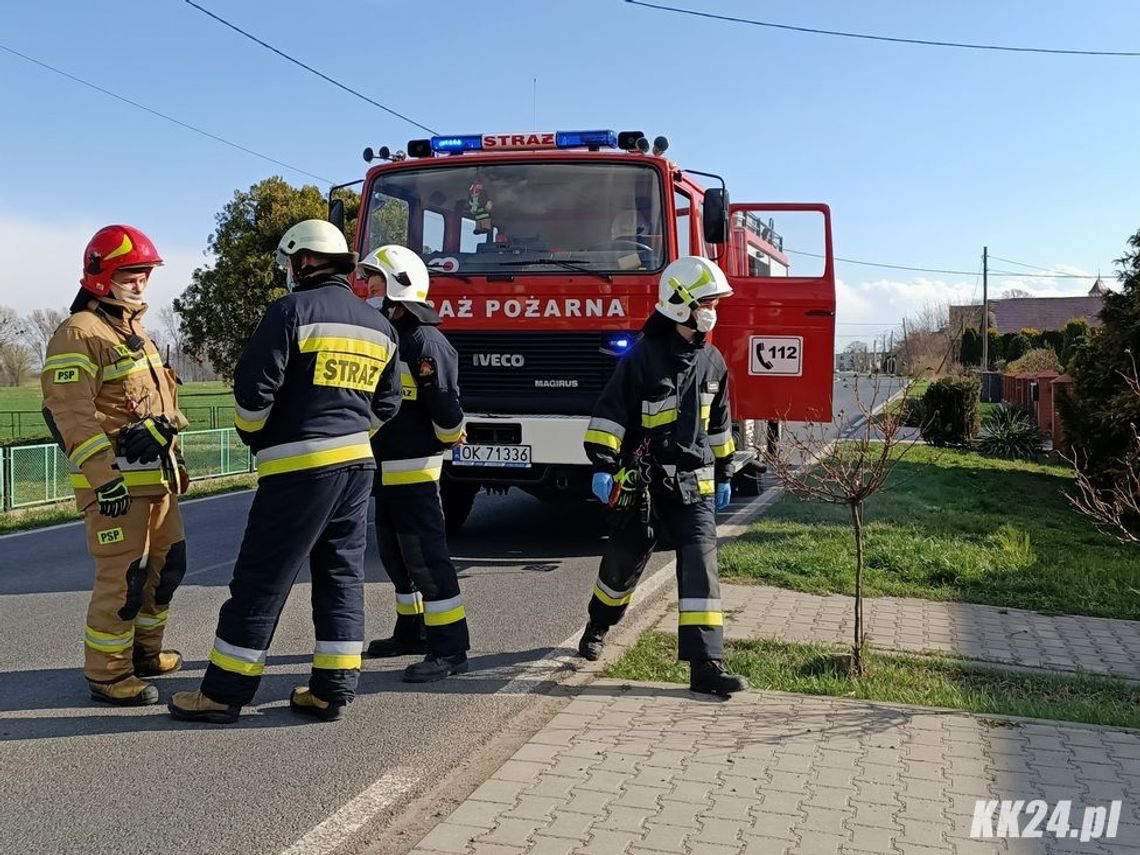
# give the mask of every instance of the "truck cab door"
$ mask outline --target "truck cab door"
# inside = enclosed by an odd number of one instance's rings
[[[831,421],[836,301],[830,211],[825,204],[775,203],[748,203],[729,206],[729,233],[718,260],[735,293],[720,305],[712,340],[725,356],[729,368],[733,418],[792,421]]]

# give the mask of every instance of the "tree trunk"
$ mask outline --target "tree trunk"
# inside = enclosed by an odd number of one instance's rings
[[[851,505],[852,520],[855,539],[856,566],[855,571],[855,609],[853,659],[853,670],[856,676],[862,676],[864,672],[863,654],[864,646],[863,601],[863,587],[862,589],[864,560],[863,523],[863,504],[860,500]]]

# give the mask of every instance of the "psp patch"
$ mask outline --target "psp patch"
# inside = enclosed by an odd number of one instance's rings
[[[320,351],[317,355],[313,381],[315,385],[330,387],[345,388],[369,392],[375,392],[383,366],[380,361],[367,356],[325,351]]]
[[[120,527],[104,530],[97,532],[97,538],[100,545],[106,545],[121,542],[125,539],[124,530]]]
[[[54,371],[54,383],[59,384],[78,382],[80,369],[76,368],[61,368]]]

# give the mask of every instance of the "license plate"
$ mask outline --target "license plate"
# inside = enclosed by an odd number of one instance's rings
[[[464,444],[453,447],[453,464],[465,466],[483,466],[525,468],[531,467],[531,445],[493,445]]]

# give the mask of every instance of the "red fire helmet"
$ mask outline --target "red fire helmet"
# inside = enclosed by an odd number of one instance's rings
[[[151,268],[164,263],[151,240],[141,231],[129,225],[116,224],[103,227],[88,242],[84,254],[83,277],[81,281],[83,288],[100,297],[106,296],[110,291],[112,274],[119,270],[131,268]]]

